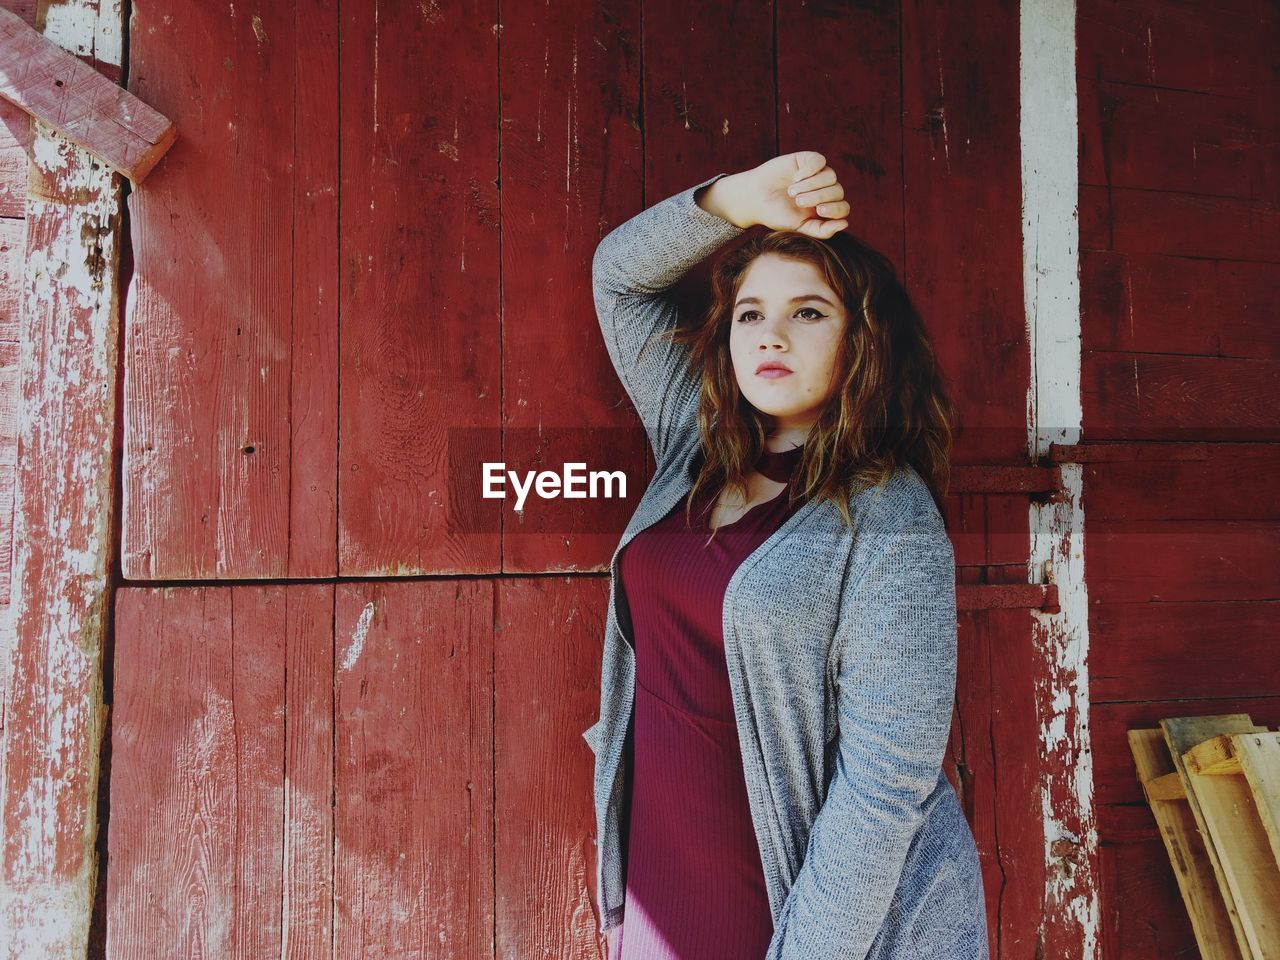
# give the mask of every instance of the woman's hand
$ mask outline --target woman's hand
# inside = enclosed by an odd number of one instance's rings
[[[848,226],[849,205],[844,199],[844,189],[823,155],[814,151],[799,151],[774,158],[752,169],[722,178],[703,191],[699,203],[705,208],[742,228],[760,224],[776,230],[794,230],[823,240]]]

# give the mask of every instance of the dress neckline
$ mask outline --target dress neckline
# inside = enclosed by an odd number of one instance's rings
[[[781,451],[763,450],[755,465],[757,471],[768,478],[777,482],[785,483],[789,481],[801,457],[803,450],[803,444]]]

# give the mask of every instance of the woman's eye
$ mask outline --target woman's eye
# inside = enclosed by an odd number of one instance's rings
[[[809,319],[816,321],[824,318],[826,316],[815,309],[806,307],[797,311],[798,314],[810,313],[814,315]],[[758,312],[754,311],[744,311],[738,318],[739,322],[747,321],[750,317],[758,316]]]

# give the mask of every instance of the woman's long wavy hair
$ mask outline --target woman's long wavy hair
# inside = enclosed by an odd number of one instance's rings
[[[940,513],[949,485],[954,413],[932,345],[921,320],[887,258],[844,230],[824,240],[792,230],[756,232],[715,262],[711,279],[712,300],[697,324],[670,332],[671,340],[689,346],[694,371],[702,371],[698,421],[703,459],[686,508],[687,522],[699,489],[735,489],[745,502],[748,479],[777,423],[774,417],[756,409],[742,396],[734,373],[729,344],[734,302],[748,267],[760,255],[771,254],[814,264],[844,305],[848,321],[838,347],[834,374],[839,384],[806,439],[789,500],[832,500],[851,531],[855,527],[848,500],[859,490],[883,484],[900,465],[911,464],[926,483]]]

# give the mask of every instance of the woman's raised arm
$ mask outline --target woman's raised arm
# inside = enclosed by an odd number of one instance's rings
[[[613,229],[597,245],[592,264],[593,296],[603,338],[613,366],[639,414],[657,459],[661,459],[672,439],[693,426],[699,385],[689,369],[688,348],[660,337],[678,325],[678,309],[668,292],[692,267],[746,229],[700,206],[694,195],[701,189],[729,175],[721,173],[655,204]]]
[[[615,369],[642,420],[656,458],[661,459],[672,441],[695,423],[698,385],[689,368],[688,349],[659,336],[678,325],[678,310],[668,292],[693,266],[756,223],[775,229],[791,229],[824,239],[848,225],[849,204],[844,201],[843,187],[821,153],[804,151],[779,156],[741,173],[715,175],[652,206],[613,229],[598,244],[592,263],[593,296],[605,344]]]

